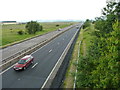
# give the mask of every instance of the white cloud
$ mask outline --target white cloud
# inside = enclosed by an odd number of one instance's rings
[[[34,20],[47,19],[51,20],[52,19],[76,19],[80,20],[87,19],[87,18],[92,19],[96,17],[101,15],[101,10],[106,4],[106,0],[2,0],[1,3],[0,8],[1,8],[0,21],[7,20],[15,20],[19,21],[24,20]]]

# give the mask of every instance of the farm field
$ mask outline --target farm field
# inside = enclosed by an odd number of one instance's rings
[[[3,25],[2,28],[2,44],[0,44],[0,46],[3,46],[17,42],[25,39],[39,35],[40,35],[53,31],[57,30],[59,28],[63,28],[69,26],[73,24],[75,24],[75,22],[45,22],[47,23],[44,22],[39,24],[43,26],[43,30],[41,31],[35,33],[37,34],[30,34],[32,35],[25,33],[27,34],[19,35],[17,32],[21,30],[25,32],[25,25],[27,24],[17,24],[15,25],[16,24],[12,25]],[[55,26],[58,25],[60,26]]]

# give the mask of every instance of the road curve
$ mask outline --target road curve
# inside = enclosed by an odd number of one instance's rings
[[[72,28],[56,38],[43,47],[39,49],[33,53],[31,54],[33,55],[35,59],[34,60],[34,64],[30,65],[25,71],[14,71],[13,68],[11,68],[2,74],[2,88],[35,88],[37,89],[41,88],[45,81],[48,76],[52,70],[58,60],[66,47],[70,41],[72,37],[73,37],[77,30],[77,28],[75,27],[73,28]]]

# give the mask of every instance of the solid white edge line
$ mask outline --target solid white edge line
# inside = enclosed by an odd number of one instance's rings
[[[31,54],[31,55],[38,51],[39,50],[46,46],[53,41],[51,39],[51,41],[44,45],[40,48],[32,53]],[[15,64],[11,66],[6,69],[0,73],[0,75],[4,73],[15,65]]]
[[[55,69],[57,65],[61,59],[64,53],[68,47],[70,43],[74,37],[75,35],[76,37],[76,35],[78,31],[79,30],[77,30],[73,37],[72,39],[71,37],[71,39],[67,46],[60,57],[52,70],[47,78],[43,84],[41,88],[42,90],[44,88],[48,80]]]
[[[51,41],[47,43],[37,50],[31,53],[30,55],[31,55],[38,51],[49,44],[50,43],[53,41],[51,39]],[[2,74],[14,66],[15,64],[11,66],[6,69],[0,73],[0,76]]]
[[[53,41],[51,39],[51,41],[47,43],[37,50],[31,53],[31,56],[33,54],[39,50],[46,46]],[[0,73],[0,76],[2,74],[14,66],[15,64],[11,66],[6,69]]]
[[[31,53],[31,55],[38,51],[49,44],[49,43],[53,42],[51,41],[46,44],[42,46],[42,47]]]
[[[32,68],[33,68],[39,63],[37,63],[33,65]]]
[[[46,44],[44,45],[40,48],[32,53],[31,52],[31,56],[33,54],[39,50],[46,46],[54,40],[52,40],[50,41]],[[69,27],[67,30],[70,29]],[[61,36],[63,34],[62,32]],[[73,26],[72,28],[74,28]],[[66,33],[66,30],[65,31]],[[63,30],[63,32],[64,32],[64,31]]]
[[[42,46],[42,47],[35,51],[30,54],[31,56],[33,54],[47,45],[51,42],[51,41],[46,44]],[[4,73],[13,67],[15,64],[11,66],[6,69],[0,73],[0,75]]]
[[[0,76],[2,74],[14,66],[16,63],[14,64],[0,73]]]

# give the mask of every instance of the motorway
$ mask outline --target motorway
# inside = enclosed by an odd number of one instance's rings
[[[55,30],[57,31],[53,31],[43,35],[41,35],[35,38],[30,39],[20,43],[16,44],[12,46],[10,46],[6,48],[0,49],[0,53],[2,53],[2,58],[0,55],[0,59],[1,57],[2,59],[3,60],[9,57],[14,55],[14,54],[18,53],[19,50],[19,52],[24,50],[37,44],[44,41],[49,39],[53,37],[50,36],[55,36],[55,35],[67,30],[69,28],[73,26],[71,24],[71,26],[63,28],[63,29],[60,30],[62,31]]]
[[[67,46],[70,41],[78,29],[75,27],[72,28],[59,36],[58,37],[54,39],[50,42],[36,51],[32,53],[32,55],[35,59],[34,58],[34,63],[27,68],[26,70],[22,71],[14,71],[12,67],[11,67],[6,71],[3,73],[2,74],[2,88],[41,88],[44,83],[46,79],[49,75],[56,63],[62,54],[64,50]]]

